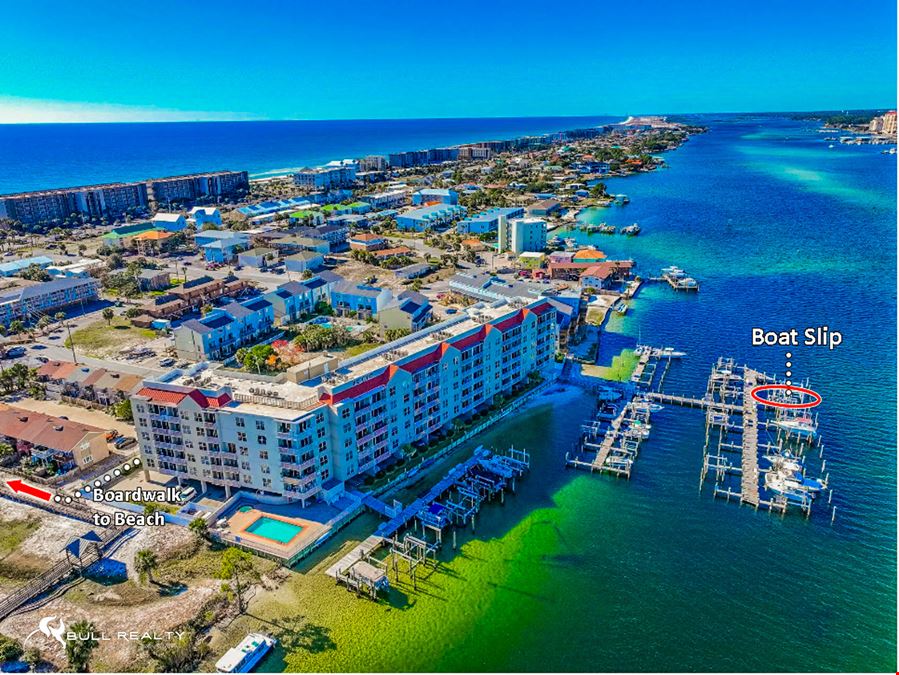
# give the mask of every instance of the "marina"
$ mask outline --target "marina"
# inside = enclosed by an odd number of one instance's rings
[[[469,527],[475,533],[477,515],[483,504],[497,499],[504,505],[506,491],[515,492],[517,482],[530,468],[529,452],[511,447],[501,454],[494,453],[479,445],[470,458],[454,467],[426,493],[404,508],[399,503],[391,507],[370,496],[366,502],[368,506],[389,519],[378,527],[374,533],[328,568],[325,573],[358,595],[366,595],[373,600],[390,589],[389,572],[393,572],[395,581],[399,580],[401,566],[411,581],[413,589],[417,589],[419,569],[427,569],[429,559],[436,568],[438,553],[444,542],[445,531],[450,530],[453,550],[457,548],[457,528]]]
[[[719,358],[713,367],[703,397],[695,397],[665,393],[662,387],[672,361],[687,356],[674,348],[639,345],[634,350],[639,358],[623,394],[627,402],[619,407],[616,397],[597,394],[597,408],[592,419],[583,424],[580,441],[565,456],[565,466],[629,478],[642,441],[650,437],[650,415],[668,405],[698,409],[704,411],[705,427],[700,489],[710,480],[714,497],[783,513],[793,506],[809,517],[816,498],[826,492],[829,507],[832,499],[821,440],[817,431],[818,419],[801,408],[813,404],[807,385],[794,387],[770,375],[736,363],[732,358]],[[818,449],[821,477],[811,477],[805,458],[808,449]],[[757,397],[756,388],[770,385],[773,394],[762,403]],[[829,508],[833,522],[837,507]]]

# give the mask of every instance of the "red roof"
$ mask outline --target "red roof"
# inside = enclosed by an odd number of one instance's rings
[[[525,316],[525,310],[520,310],[512,316],[495,325],[495,327],[501,331],[505,331],[521,324]]]
[[[486,325],[479,328],[471,334],[449,343],[454,347],[462,351],[467,349],[483,341],[493,326],[489,325]]]
[[[198,404],[201,408],[216,407],[222,407],[232,400],[228,394],[221,394],[216,397],[207,396],[200,391],[195,389],[188,393],[157,389],[149,387],[145,387],[136,393],[137,395],[146,397],[155,402],[176,405],[188,396]]]
[[[382,386],[386,385],[396,371],[396,366],[391,365],[378,375],[334,394],[323,394],[319,400],[331,405],[335,405],[348,398],[354,398],[362,395]]]
[[[407,363],[399,364],[399,367],[408,372],[416,372],[437,363],[449,347],[448,343],[441,343],[432,351],[427,354],[418,357]]]

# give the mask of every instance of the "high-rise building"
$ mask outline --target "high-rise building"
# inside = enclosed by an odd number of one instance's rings
[[[161,203],[165,203],[177,201],[190,201],[207,197],[217,197],[233,195],[249,189],[248,173],[244,171],[220,171],[209,173],[202,173],[148,180],[149,193],[152,200]]]
[[[72,216],[84,218],[117,218],[133,210],[145,209],[148,205],[147,185],[143,183],[115,183],[110,184],[21,193],[0,196],[0,217],[15,220],[25,224],[47,223],[63,220]]]
[[[293,180],[298,187],[313,190],[329,190],[333,188],[349,187],[353,185],[356,179],[356,164],[324,167],[304,170],[293,174]]]
[[[456,317],[338,364],[333,357],[322,357],[311,364],[302,364],[276,379],[229,376],[225,370],[210,371],[201,363],[187,371],[177,370],[145,383],[131,398],[144,468],[223,487],[227,494],[240,489],[293,498],[306,503],[322,498],[335,499],[344,482],[360,474],[374,473],[393,456],[401,456],[411,444],[428,443],[436,433],[451,428],[453,420],[490,407],[496,395],[506,395],[552,365],[557,343],[557,326],[554,306],[542,299],[520,307],[502,302],[475,305]]]
[[[498,234],[498,252],[510,252],[517,255],[526,252],[536,252],[543,251],[546,247],[546,236],[547,230],[545,221],[538,218],[518,218],[510,219],[503,215],[499,217]]]

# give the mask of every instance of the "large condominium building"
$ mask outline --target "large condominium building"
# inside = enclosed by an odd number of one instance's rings
[[[883,115],[874,117],[869,124],[869,132],[895,135],[897,132],[897,115],[896,111],[888,111]]]
[[[352,186],[356,179],[356,165],[340,165],[339,166],[327,167],[305,170],[293,174],[293,180],[298,187],[313,190],[326,190]]]
[[[145,209],[148,205],[147,185],[143,183],[117,183],[111,184],[22,193],[0,196],[0,218],[8,218],[26,224],[46,223],[63,220],[73,215],[82,218],[117,218],[133,210]]]
[[[427,444],[437,432],[450,428],[454,420],[490,406],[498,394],[506,395],[552,363],[557,343],[555,311],[548,301],[538,300],[521,307],[501,302],[475,305],[459,316],[344,362],[325,358],[315,374],[301,366],[276,379],[236,377],[200,364],[187,371],[175,370],[155,380],[148,380],[131,399],[144,467],[180,478],[223,487],[228,495],[235,489],[288,497],[307,503],[323,497],[329,501],[339,496],[344,482],[362,474],[372,474],[392,456],[401,455],[408,444]]]
[[[509,251],[515,254],[526,252],[536,252],[543,251],[546,246],[546,237],[547,229],[545,221],[537,218],[523,218],[509,219],[503,216],[499,218],[498,235],[498,246],[499,252]]]
[[[233,195],[249,189],[248,173],[244,171],[219,171],[208,173],[202,173],[148,180],[149,194],[153,201],[164,203],[176,201],[189,201],[206,197],[217,197]]]

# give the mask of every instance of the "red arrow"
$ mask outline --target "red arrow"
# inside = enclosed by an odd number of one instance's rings
[[[51,493],[27,484],[18,479],[7,481],[7,484],[14,492],[19,493],[19,492],[47,501],[51,499],[52,495]]]

